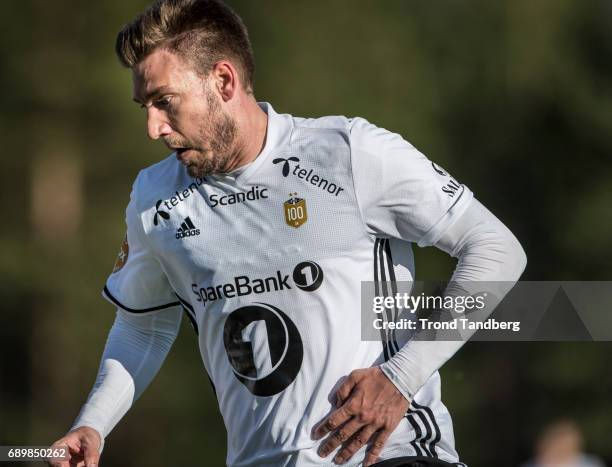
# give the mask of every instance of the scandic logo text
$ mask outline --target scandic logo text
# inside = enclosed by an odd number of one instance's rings
[[[261,188],[258,186],[254,186],[249,191],[232,193],[225,195],[211,194],[209,198],[211,208],[226,206],[231,205],[250,202],[268,198],[268,188],[259,189]]]

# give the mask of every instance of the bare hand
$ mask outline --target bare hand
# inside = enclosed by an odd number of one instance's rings
[[[53,447],[67,446],[69,451],[69,460],[54,460],[48,462],[49,466],[54,467],[97,467],[98,465],[100,456],[101,436],[96,430],[90,427],[82,426],[70,432],[65,436],[53,443]]]
[[[320,447],[318,452],[321,457],[326,457],[338,447],[343,446],[333,459],[338,465],[348,461],[365,443],[370,443],[363,465],[368,466],[376,462],[388,438],[406,413],[410,404],[394,385],[378,367],[353,370],[336,392],[337,408],[313,428],[313,438],[317,440],[330,433]]]

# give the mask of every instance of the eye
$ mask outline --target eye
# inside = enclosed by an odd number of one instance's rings
[[[167,96],[163,96],[158,99],[156,99],[153,103],[154,106],[161,109],[165,109],[170,107],[173,96],[169,95]]]

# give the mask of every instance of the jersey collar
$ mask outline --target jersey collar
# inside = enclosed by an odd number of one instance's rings
[[[246,182],[250,177],[269,157],[273,153],[290,142],[293,125],[293,121],[290,115],[286,114],[279,114],[273,109],[272,105],[266,102],[257,102],[261,109],[266,112],[268,116],[266,137],[266,141],[263,149],[254,161],[233,171],[226,174],[219,174],[214,176],[225,180],[232,179],[236,182]]]

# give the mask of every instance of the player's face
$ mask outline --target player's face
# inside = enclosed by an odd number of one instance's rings
[[[193,177],[202,177],[209,174],[226,171],[228,164],[234,156],[237,124],[223,109],[221,97],[214,89],[211,80],[207,77],[202,77],[193,67],[180,57],[168,51],[158,49],[133,67],[134,100],[143,106],[147,112],[147,128],[149,137],[156,140],[162,138],[168,147],[176,152],[176,156],[187,168],[189,175]]]

